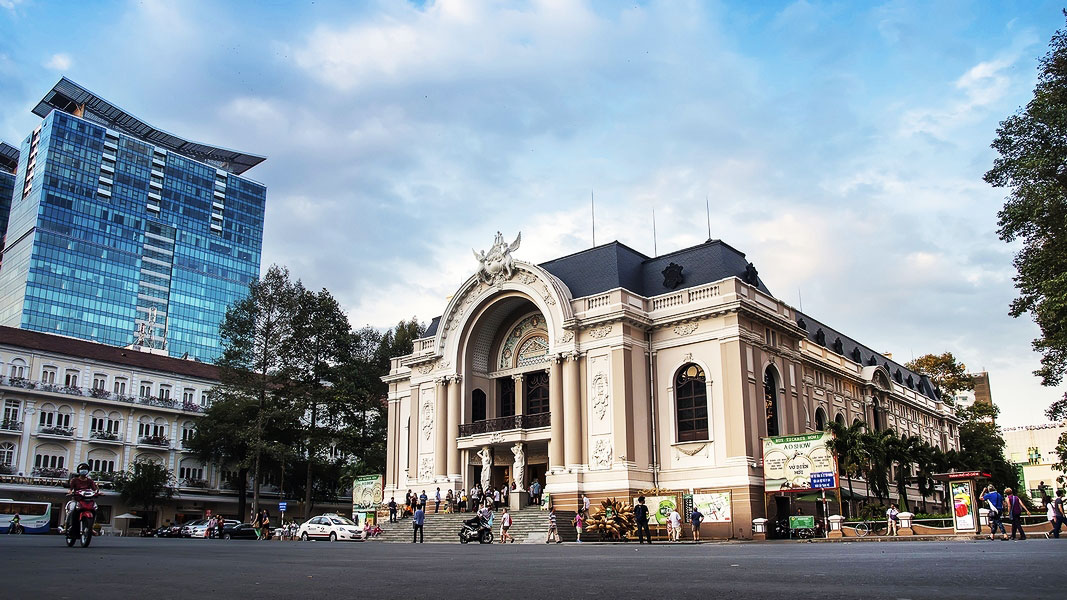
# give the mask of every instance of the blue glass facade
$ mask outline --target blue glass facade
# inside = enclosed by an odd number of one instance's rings
[[[258,183],[56,109],[22,145],[14,193],[4,267],[0,272],[0,324],[123,346],[136,343],[165,349],[169,355],[212,361],[220,354],[218,327],[228,305],[241,298],[259,273],[266,188]]]
[[[0,251],[3,247],[3,241],[6,233],[10,207],[14,189],[15,181],[15,177],[14,173],[9,173],[0,169]]]

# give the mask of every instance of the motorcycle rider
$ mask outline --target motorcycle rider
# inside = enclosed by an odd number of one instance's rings
[[[15,513],[12,517],[9,528],[9,533],[18,534],[21,526],[21,518],[19,514]]]
[[[77,492],[88,490],[99,492],[99,487],[96,482],[89,477],[90,466],[84,462],[78,465],[76,475],[72,476],[68,485],[68,494],[73,498],[66,503],[66,513],[65,522],[68,529],[72,526],[73,517],[76,512],[77,504],[74,497]]]
[[[486,506],[483,505],[476,515],[471,519],[464,521],[465,524],[477,530],[488,527],[492,516],[490,509]]]

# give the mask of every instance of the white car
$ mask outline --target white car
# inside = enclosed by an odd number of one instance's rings
[[[356,541],[362,541],[362,531],[357,524],[350,519],[334,514],[326,514],[313,518],[302,524],[298,530],[297,535],[303,542],[313,539],[327,539],[331,541],[345,540]]]

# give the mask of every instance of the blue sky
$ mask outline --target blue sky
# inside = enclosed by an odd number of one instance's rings
[[[747,253],[773,293],[864,342],[897,358],[951,350],[974,370],[988,369],[1005,425],[1043,422],[1042,411],[1066,389],[1043,389],[1031,374],[1039,362],[1029,345],[1037,330],[1029,320],[1009,318],[1013,248],[996,239],[996,215],[1005,194],[980,181],[995,156],[989,147],[998,122],[1028,102],[1049,37],[1065,22],[1058,4],[1043,2],[636,2],[228,2],[47,2],[0,0],[0,139],[19,143],[38,122],[29,109],[64,74],[157,126],[193,139],[269,156],[248,175],[269,185],[264,264],[283,263],[311,287],[328,287],[349,310],[353,323],[384,326],[415,314],[425,321],[441,312],[447,296],[475,269],[469,248],[486,248],[497,230],[523,233],[522,259],[538,262],[590,246],[589,194],[595,188],[597,242],[618,240],[651,255],[654,207],[661,254],[706,239],[705,195],[711,204],[712,234]]]

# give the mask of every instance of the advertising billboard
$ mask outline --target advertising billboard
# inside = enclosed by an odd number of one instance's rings
[[[823,489],[832,489],[838,487],[838,479],[836,462],[827,444],[833,437],[829,432],[817,432],[810,434],[763,438],[763,466],[766,493],[787,492],[799,492]]]
[[[953,512],[955,531],[976,531],[975,512],[972,500],[972,490],[971,481],[950,481],[950,487],[953,504]]]
[[[693,494],[693,501],[694,505],[704,516],[704,523],[731,522],[731,492],[712,492],[710,493],[697,493]]]
[[[383,500],[383,495],[384,477],[381,475],[367,475],[356,478],[353,484],[353,493],[352,498],[353,506],[353,510],[374,510]]]
[[[664,525],[668,522],[670,513],[674,510],[679,509],[677,496],[645,496],[645,503],[649,510],[650,525]],[[636,496],[632,500],[634,505],[639,504]]]

